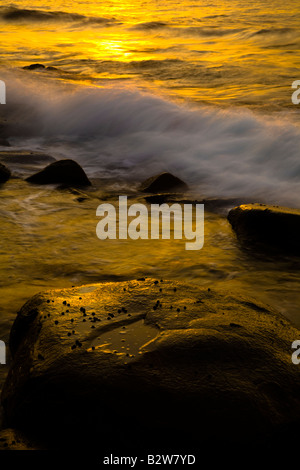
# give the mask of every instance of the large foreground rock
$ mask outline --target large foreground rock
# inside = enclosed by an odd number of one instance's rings
[[[77,186],[87,186],[91,184],[84,171],[78,163],[70,159],[60,160],[50,164],[45,168],[39,172],[27,178],[27,182],[38,184],[59,184]]]
[[[300,254],[300,210],[276,206],[272,206],[261,204],[249,204],[236,207],[229,212],[228,219],[236,233],[239,239],[244,244],[253,247],[279,250],[288,253]]]
[[[111,443],[129,443],[149,449],[154,442],[159,442],[165,450],[168,444],[178,449],[185,444],[193,444],[204,451],[206,443],[212,443],[215,449],[224,444],[233,450],[243,443],[251,449],[255,442],[273,441],[277,436],[290,438],[293,427],[300,424],[300,369],[291,362],[291,343],[300,336],[300,331],[270,307],[235,293],[206,289],[184,283],[149,279],[116,283],[106,283],[40,293],[26,303],[18,314],[11,331],[10,342],[13,360],[2,394],[6,425],[46,438],[48,447],[96,445],[103,450]]]
[[[187,184],[177,177],[170,173],[166,172],[161,174],[151,177],[143,182],[140,187],[140,191],[151,193],[160,193],[173,191],[174,192],[179,192],[187,190],[188,188]]]

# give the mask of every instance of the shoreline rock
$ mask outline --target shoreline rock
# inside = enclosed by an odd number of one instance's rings
[[[140,186],[140,191],[144,192],[153,193],[176,192],[180,192],[188,190],[188,187],[186,183],[177,177],[167,172],[165,172],[158,175],[149,178],[143,182]]]
[[[300,336],[300,331],[274,309],[238,293],[229,293],[224,290],[207,289],[177,281],[142,279],[137,281],[112,282],[44,292],[35,296],[24,305],[18,314],[11,331],[10,342],[13,360],[2,394],[6,426],[21,429],[26,433],[44,435],[47,448],[71,446],[109,445],[113,441],[147,447],[153,440],[174,446],[187,444],[201,446],[205,443],[252,446],[266,439],[272,439],[285,428],[287,437],[294,425],[300,423],[300,377],[298,369],[291,363],[291,343]]]
[[[11,176],[11,172],[10,171],[6,166],[1,163],[0,164],[0,184],[2,184],[8,181],[9,180]]]
[[[91,184],[83,169],[78,163],[73,160],[69,159],[62,160],[56,161],[52,163],[42,170],[25,179],[30,183],[43,185],[46,184],[59,184],[77,186],[90,186]]]
[[[233,208],[228,214],[228,219],[239,240],[243,245],[267,251],[278,251],[289,254],[300,255],[300,210],[277,206],[273,206],[262,204],[246,204]]]

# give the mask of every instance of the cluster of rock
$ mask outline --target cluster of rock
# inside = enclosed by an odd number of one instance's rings
[[[26,178],[28,182],[41,185],[50,184],[59,184],[76,187],[85,186],[90,186],[91,182],[82,168],[78,163],[71,159],[65,159],[57,161],[52,156],[36,152],[24,151],[0,151],[0,183],[6,182],[11,177],[11,171],[3,164],[14,165],[21,162],[24,165],[44,162],[49,163],[46,167],[34,174]],[[153,194],[176,192],[183,192],[189,189],[187,184],[177,177],[168,172],[164,172],[148,179],[141,184],[139,188],[141,192]]]

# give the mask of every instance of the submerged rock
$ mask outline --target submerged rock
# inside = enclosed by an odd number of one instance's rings
[[[236,207],[229,212],[228,219],[236,233],[240,241],[244,244],[249,246],[271,250],[277,250],[288,253],[300,254],[300,210],[276,206],[272,206],[261,204],[248,204]]]
[[[45,168],[39,172],[27,178],[26,181],[37,184],[60,184],[76,186],[87,186],[91,184],[84,171],[78,163],[70,159],[56,161]]]
[[[11,173],[9,169],[4,165],[0,163],[0,184],[3,183],[4,183],[11,177]]]
[[[188,189],[187,184],[177,177],[169,173],[166,172],[161,174],[154,176],[146,180],[141,184],[140,189],[142,192],[156,193],[172,191],[184,191]]]
[[[156,443],[173,446],[196,445],[199,449],[211,442],[214,447],[244,444],[250,448],[257,442],[263,442],[284,430],[283,438],[289,439],[292,426],[300,421],[300,373],[291,360],[291,345],[300,333],[290,322],[270,307],[239,294],[202,288],[196,285],[179,282],[143,278],[138,281],[113,282],[45,292],[35,296],[25,304],[17,316],[11,331],[10,344],[13,360],[2,394],[6,425],[45,436],[48,448],[75,446],[88,447],[101,444],[104,450],[113,442],[118,449],[118,443],[134,444],[136,448],[147,448]]]

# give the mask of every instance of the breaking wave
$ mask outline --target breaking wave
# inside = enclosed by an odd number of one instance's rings
[[[223,110],[205,107],[189,108],[150,94],[128,89],[81,87],[77,88],[47,84],[43,87],[40,82],[38,89],[33,79],[31,84],[9,82],[8,101],[5,110],[7,120],[6,131],[14,146],[50,152],[57,158],[69,157],[78,161],[85,169],[90,177],[103,175],[111,171],[115,178],[128,181],[139,181],[160,171],[169,171],[185,179],[197,193],[209,196],[224,196],[254,198],[259,201],[300,207],[300,128],[282,117],[257,115],[247,110]]]

